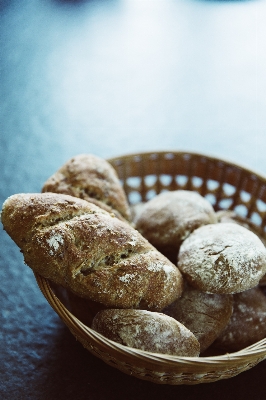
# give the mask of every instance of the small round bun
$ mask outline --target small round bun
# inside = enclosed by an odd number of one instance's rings
[[[93,320],[92,328],[106,337],[123,345],[151,352],[180,356],[199,357],[200,346],[198,341],[191,331],[179,322],[172,318],[164,314],[142,310],[122,309],[107,309],[99,312]]]
[[[237,224],[231,223],[222,223],[203,226],[194,231],[183,243],[180,248],[178,259],[178,266],[190,285],[202,291],[210,293],[231,294],[244,291],[256,286],[266,271],[266,251],[265,247],[259,238],[252,232]]]
[[[137,229],[160,251],[166,255],[178,252],[179,247],[183,240],[187,238],[191,232],[200,226],[217,222],[216,215],[211,204],[206,199],[196,192],[180,190],[161,193],[149,201],[143,206],[138,215],[135,222]]]
[[[247,291],[233,295],[233,306],[234,310],[229,323],[214,343],[213,346],[229,352],[238,351],[257,342],[266,336],[266,298],[260,288],[256,287]]]
[[[196,337],[200,344],[201,353],[205,351],[214,341],[219,335],[228,323],[233,311],[233,295],[209,294],[187,286],[181,297],[166,308],[163,312],[185,325]]]

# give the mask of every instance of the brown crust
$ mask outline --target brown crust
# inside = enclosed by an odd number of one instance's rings
[[[229,323],[214,343],[212,347],[222,349],[225,351],[238,351],[263,339],[266,335],[266,298],[260,289],[257,287],[247,291],[233,295],[233,304],[234,310]]]
[[[110,309],[101,311],[93,318],[92,328],[112,340],[127,346],[151,352],[180,356],[195,357],[199,356],[200,346],[195,336],[184,325],[172,318],[166,315],[160,313],[141,310],[122,310]]]
[[[126,197],[115,170],[106,160],[91,154],[82,154],[74,157],[69,160],[43,184],[42,192],[50,192],[66,194],[83,199],[95,204],[109,212],[114,212],[117,218],[123,217],[127,220],[131,220],[130,209]]]
[[[134,229],[127,223],[120,220],[95,205],[71,196],[52,193],[22,194],[13,195],[4,202],[2,213],[2,222],[6,231],[22,250],[26,264],[39,274],[69,289],[79,296],[98,302],[110,307],[125,308],[145,308],[153,310],[160,310],[180,296],[183,288],[181,274],[175,266],[155,249]]]
[[[186,326],[196,337],[200,343],[201,353],[205,351],[214,341],[226,326],[228,323],[232,314],[233,308],[233,295],[210,294],[199,291],[188,286],[184,291],[180,298],[163,310],[164,313],[174,318]]]
[[[228,222],[206,225],[195,230],[181,245],[178,257],[178,266],[188,282],[193,287],[202,291],[210,293],[231,294],[244,291],[256,286],[266,271],[266,251],[265,247],[259,238],[252,232],[244,227],[237,224]]]
[[[174,190],[176,191],[163,192],[156,196],[142,206],[135,218],[135,223],[136,227],[142,235],[160,251],[166,255],[173,253],[177,254],[180,245],[194,230],[200,226],[217,222],[215,211],[210,203],[203,197],[199,194],[195,192],[184,190]]]

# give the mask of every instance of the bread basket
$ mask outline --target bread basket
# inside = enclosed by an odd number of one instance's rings
[[[146,201],[162,191],[181,189],[197,191],[208,199],[216,210],[224,209],[233,210],[242,217],[248,218],[254,229],[264,242],[266,235],[266,178],[259,175],[247,169],[226,161],[200,154],[185,152],[172,152],[155,152],[127,155],[108,160],[116,170],[129,200],[130,204]],[[189,385],[210,382],[233,377],[246,370],[251,368],[266,358],[266,338],[249,347],[234,353],[217,356],[193,358],[172,356],[147,352],[127,347],[111,341],[88,327],[72,314],[54,292],[48,280],[35,273],[37,282],[44,296],[72,333],[82,344],[85,348],[108,364],[129,375],[145,380],[160,384],[180,385],[185,384]]]

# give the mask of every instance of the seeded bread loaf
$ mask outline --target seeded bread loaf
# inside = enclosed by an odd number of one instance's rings
[[[111,214],[96,206],[84,200],[67,195],[52,193],[43,193],[39,194],[19,194],[11,196],[4,203],[2,213],[2,222],[5,230],[22,250],[26,264],[39,274],[64,287],[69,289],[79,296],[98,302],[110,307],[121,308],[145,308],[157,311],[169,304],[181,295],[183,285],[182,276],[177,267],[164,257],[135,230],[129,224],[118,219]]]
[[[127,346],[151,352],[180,356],[195,357],[199,356],[200,347],[198,341],[191,331],[179,322],[172,318],[164,314],[142,310],[124,310],[111,309],[101,311],[93,318],[92,328],[106,337],[112,340]]]
[[[97,205],[106,210],[115,214],[119,218],[124,218],[131,221],[131,215],[129,206],[126,197],[115,170],[106,160],[91,154],[82,154],[74,157],[69,160],[43,184],[42,192],[49,192],[66,194],[86,200]]]

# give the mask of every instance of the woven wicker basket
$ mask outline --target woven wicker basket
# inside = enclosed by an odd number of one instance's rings
[[[216,210],[223,209],[230,209],[249,219],[260,236],[265,241],[266,233],[266,178],[244,168],[228,162],[200,154],[184,152],[155,152],[139,154],[128,155],[108,160],[116,169],[131,204],[142,201],[146,201],[164,190],[170,190],[183,189],[196,191],[210,200]],[[68,327],[72,333],[82,344],[85,348],[108,364],[123,372],[141,379],[161,384],[179,385],[184,384],[196,384],[215,381],[232,377],[254,366],[266,358],[266,339],[240,351],[219,356],[192,358],[150,353],[121,345],[105,338],[85,325],[73,315],[54,293],[49,281],[36,274],[36,280],[42,292],[50,304]]]

